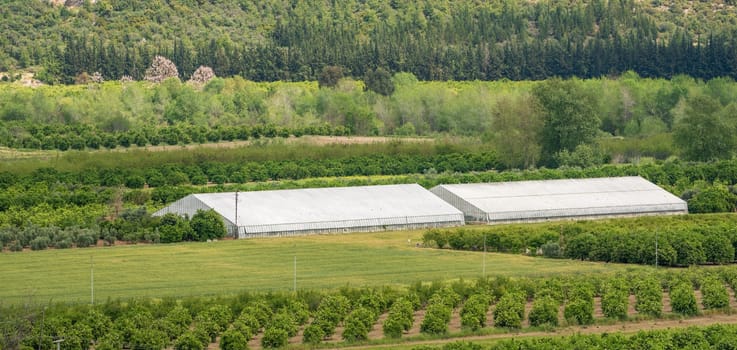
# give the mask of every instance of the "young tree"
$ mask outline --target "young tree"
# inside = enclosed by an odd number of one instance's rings
[[[163,81],[168,78],[178,77],[178,71],[176,66],[173,62],[166,58],[162,56],[155,56],[150,67],[146,70],[144,79],[155,83],[159,83]]]
[[[705,161],[720,159],[729,159],[732,155],[737,141],[735,137],[735,125],[727,120],[722,114],[722,106],[713,98],[702,95],[696,95],[687,99],[685,115],[675,126],[674,137],[675,144],[680,150],[683,157],[688,160]]]
[[[492,132],[490,138],[496,149],[502,163],[508,167],[524,169],[535,166],[540,157],[540,137],[542,130],[543,122],[536,110],[529,94],[518,96],[510,96],[506,95],[499,98],[493,110]]]
[[[215,73],[211,67],[203,66],[199,66],[192,75],[189,81],[200,86],[207,84],[211,79],[215,78]]]
[[[336,86],[341,78],[343,78],[343,68],[336,66],[325,66],[319,75],[318,80],[319,87],[326,87],[331,88]]]
[[[696,315],[698,311],[697,306],[697,301],[691,283],[686,282],[682,282],[670,288],[670,298],[673,312],[688,316]]]
[[[541,135],[543,160],[548,163],[553,163],[553,156],[562,150],[573,151],[578,145],[592,142],[598,130],[600,121],[595,109],[596,101],[590,92],[586,91],[578,79],[564,80],[558,78],[553,78],[536,85],[533,89],[533,94],[543,115],[543,126]]]
[[[364,78],[365,89],[372,91],[385,96],[390,96],[394,92],[395,88],[391,75],[386,69],[380,67],[375,70],[367,72]]]
[[[224,237],[227,233],[225,225],[220,216],[213,210],[204,211],[199,209],[196,214],[192,218],[190,222],[191,227],[197,240],[204,241],[211,239],[218,239]]]

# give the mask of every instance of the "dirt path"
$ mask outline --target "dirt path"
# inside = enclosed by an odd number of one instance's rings
[[[620,333],[635,333],[642,330],[655,330],[673,328],[684,328],[692,326],[704,326],[716,324],[737,324],[737,314],[730,315],[713,315],[706,317],[699,317],[687,319],[665,320],[650,320],[635,322],[623,322],[609,325],[575,326],[557,329],[553,332],[521,332],[475,336],[462,337],[425,341],[407,342],[401,343],[402,346],[419,345],[433,345],[449,343],[459,341],[476,341],[496,339],[537,337],[544,336],[561,336],[577,334],[594,334],[611,333],[615,332]],[[383,348],[396,346],[399,344],[387,344],[385,345],[372,345],[349,347],[340,347],[340,349],[364,349]]]

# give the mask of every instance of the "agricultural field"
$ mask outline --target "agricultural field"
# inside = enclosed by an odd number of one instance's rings
[[[245,291],[265,292],[272,291],[284,292],[294,290],[294,258],[297,262],[297,286],[299,290],[333,289],[345,286],[356,287],[406,286],[414,282],[455,280],[460,278],[471,279],[483,275],[485,259],[487,275],[515,277],[537,277],[575,274],[585,272],[612,273],[641,268],[617,264],[583,263],[567,260],[551,260],[520,255],[488,253],[484,258],[480,252],[441,251],[415,246],[421,243],[422,231],[391,232],[297,237],[164,245],[148,244],[80,249],[52,249],[47,251],[0,254],[0,280],[14,282],[4,284],[0,291],[0,298],[5,304],[61,302],[89,302],[91,270],[94,266],[94,291],[96,300],[142,297],[180,297],[206,295],[236,294]]]

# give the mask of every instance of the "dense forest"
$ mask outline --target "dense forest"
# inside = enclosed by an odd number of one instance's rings
[[[294,81],[315,80],[325,66],[341,66],[347,76],[362,77],[371,70],[381,67],[391,72],[411,72],[421,80],[447,80],[542,79],[554,76],[600,77],[632,70],[645,77],[670,77],[680,74],[706,79],[737,75],[737,29],[733,0],[698,2],[678,0],[665,1],[605,0],[569,1],[451,1],[447,0],[403,1],[324,1],[176,0],[132,1],[112,0],[86,1],[80,6],[55,6],[44,0],[2,0],[0,8],[0,30],[5,34],[0,40],[0,72],[34,67],[42,81],[49,83],[70,83],[81,73],[101,72],[107,81],[129,76],[140,80],[154,55],[170,57],[178,67],[181,78],[189,77],[199,65],[211,66],[218,76],[241,76],[253,81]]]

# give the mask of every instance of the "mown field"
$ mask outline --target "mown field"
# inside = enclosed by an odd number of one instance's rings
[[[417,248],[415,242],[420,242],[422,231],[391,232],[297,237],[164,245],[117,246],[102,248],[68,249],[0,254],[0,300],[3,304],[62,302],[88,302],[90,298],[91,260],[94,264],[94,291],[96,301],[111,298],[153,297],[233,294],[244,291],[287,291],[293,289],[295,256],[297,260],[297,289],[327,289],[345,286],[402,286],[418,281],[450,280],[461,278],[475,278],[483,275],[483,253]],[[486,253],[486,274],[516,277],[535,277],[582,273],[609,273],[646,267],[547,259],[507,254]]]

